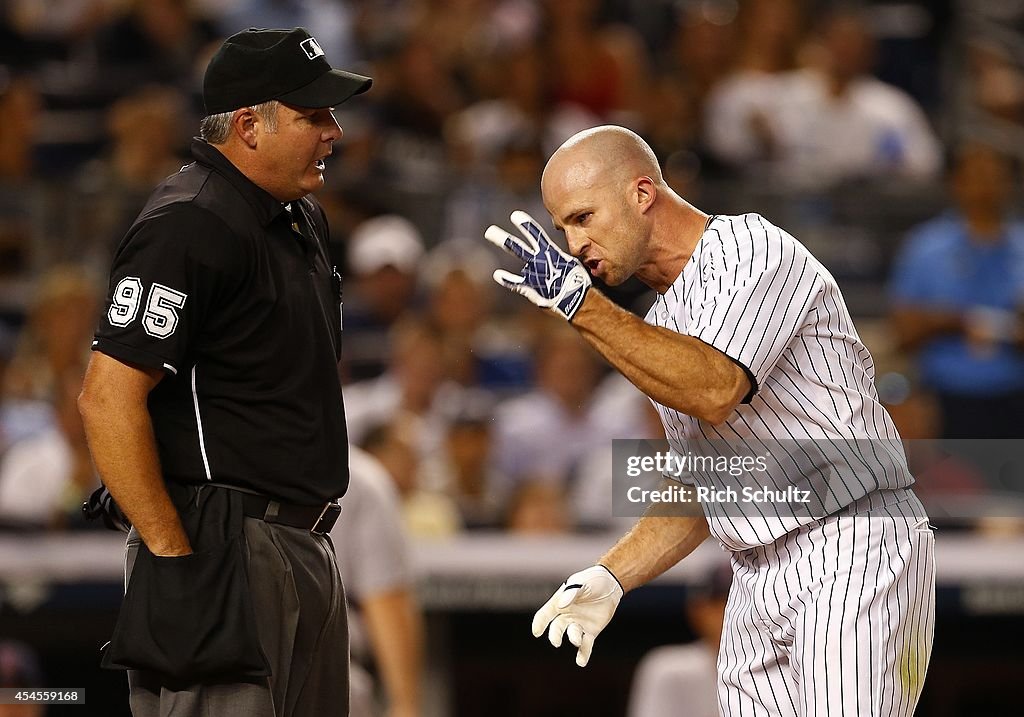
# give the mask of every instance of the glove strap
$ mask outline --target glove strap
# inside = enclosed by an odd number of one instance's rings
[[[570,323],[583,303],[591,284],[581,281],[581,285],[564,296],[555,307],[556,311],[564,316]]]
[[[613,572],[606,566],[600,563],[597,563],[596,566],[604,569],[616,582],[624,593],[626,592],[621,582]]]

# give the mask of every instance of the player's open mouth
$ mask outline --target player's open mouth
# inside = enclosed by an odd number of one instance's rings
[[[589,259],[585,262],[585,266],[591,274],[594,274],[600,266],[601,260],[594,258],[593,259]]]
[[[325,167],[325,163],[323,159],[319,159],[314,162],[314,165],[318,171],[324,171]]]

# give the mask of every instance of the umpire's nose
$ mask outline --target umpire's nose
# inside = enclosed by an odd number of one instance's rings
[[[326,142],[331,142],[340,140],[343,135],[343,131],[333,111],[330,111],[330,120],[325,129],[323,135],[323,140]]]

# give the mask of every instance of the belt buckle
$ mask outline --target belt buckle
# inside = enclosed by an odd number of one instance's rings
[[[312,533],[324,534],[329,533],[335,524],[341,512],[341,506],[336,502],[328,502],[324,507],[320,515],[311,530]]]

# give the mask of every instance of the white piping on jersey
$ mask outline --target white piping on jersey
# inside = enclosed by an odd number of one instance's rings
[[[199,440],[199,445],[207,480],[212,480],[212,476],[205,447],[205,442],[199,406],[198,396],[196,388],[196,366],[194,365],[192,371],[191,384],[196,421]]]
[[[163,367],[171,372],[172,374],[177,375],[177,369],[173,366],[165,362],[164,364],[163,362]]]

